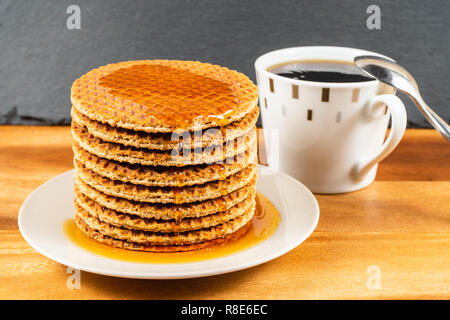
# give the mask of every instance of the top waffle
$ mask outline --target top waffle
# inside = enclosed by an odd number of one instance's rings
[[[189,61],[155,60],[144,60],[117,63],[94,69],[75,81],[71,91],[71,99],[74,107],[81,113],[91,119],[114,126],[129,129],[150,132],[170,132],[187,130],[191,131],[226,125],[242,118],[254,108],[257,102],[257,88],[247,76],[227,68],[205,63]]]

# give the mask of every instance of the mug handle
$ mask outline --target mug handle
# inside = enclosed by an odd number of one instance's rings
[[[355,180],[362,180],[376,164],[383,160],[386,157],[393,151],[400,141],[405,131],[407,123],[407,117],[405,108],[403,103],[397,96],[390,94],[382,94],[384,95],[379,95],[371,99],[365,111],[365,115],[370,118],[375,119],[382,111],[385,104],[391,113],[391,128],[389,136],[381,147],[376,151],[374,155],[358,161],[354,168],[353,173]]]

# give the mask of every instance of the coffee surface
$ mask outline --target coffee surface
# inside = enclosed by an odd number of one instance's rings
[[[304,60],[300,61],[289,62],[271,67],[268,71],[281,76],[293,79],[317,82],[345,83],[348,82],[362,82],[374,80],[374,79],[365,75],[361,70],[351,63],[327,60]]]

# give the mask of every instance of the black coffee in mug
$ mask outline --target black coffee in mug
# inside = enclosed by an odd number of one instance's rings
[[[348,62],[329,60],[302,60],[296,61],[288,62],[270,67],[268,71],[281,76],[293,79],[317,82],[345,83],[352,82],[362,82],[375,80],[372,78],[367,76],[358,68],[352,63]]]

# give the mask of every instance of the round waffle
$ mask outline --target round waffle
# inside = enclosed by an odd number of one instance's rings
[[[80,125],[72,120],[72,133],[74,141],[82,148],[89,152],[102,158],[135,164],[148,165],[175,166],[183,166],[188,165],[219,162],[223,161],[227,158],[233,157],[243,152],[251,145],[256,143],[256,128],[251,129],[247,135],[238,138],[230,143],[198,150],[192,150],[188,153],[183,151],[177,152],[176,150],[166,151],[143,149],[139,149],[132,147],[123,146],[123,145],[104,141],[90,134],[86,127]]]
[[[71,100],[74,107],[81,113],[91,119],[117,127],[148,132],[173,132],[181,129],[192,131],[213,127],[223,126],[242,118],[253,109],[257,102],[257,88],[248,77],[238,72],[219,66],[205,63],[188,61],[153,60],[131,61],[112,64],[92,70],[74,82],[71,89]]]
[[[197,243],[223,237],[236,231],[248,223],[254,215],[255,209],[255,203],[253,202],[252,206],[241,215],[233,219],[219,225],[197,230],[191,231],[172,233],[164,233],[136,230],[119,227],[103,222],[96,218],[80,207],[76,207],[76,215],[83,220],[86,225],[104,235],[117,239],[141,244],[160,245],[181,245]]]
[[[244,118],[219,128],[212,128],[201,132],[189,133],[186,139],[173,139],[172,133],[150,133],[142,131],[136,131],[117,127],[113,127],[107,124],[92,120],[82,114],[74,108],[72,108],[72,119],[77,123],[85,127],[94,136],[102,140],[138,148],[145,148],[157,150],[170,150],[180,147],[185,149],[204,148],[215,145],[221,145],[228,141],[234,140],[239,137],[242,136],[255,126],[259,113],[259,108],[255,107]],[[176,138],[180,136],[173,136]]]
[[[139,216],[143,218],[148,218],[170,220],[178,220],[181,218],[191,218],[200,217],[219,212],[228,210],[234,206],[248,198],[254,198],[256,191],[254,184],[250,184],[228,194],[220,197],[199,202],[186,203],[182,204],[169,204],[152,203],[131,201],[126,199],[114,197],[103,193],[86,184],[75,176],[75,193],[78,194],[80,192],[104,207],[110,209],[123,213]]]
[[[78,144],[74,141],[73,148],[75,159],[81,163],[87,168],[104,177],[114,180],[136,184],[150,186],[174,186],[179,187],[205,183],[211,181],[218,180],[222,180],[236,173],[244,168],[249,164],[256,163],[256,145],[251,145],[245,152],[238,155],[232,159],[227,159],[224,164],[198,165],[181,167],[153,166],[148,166],[136,165],[100,158],[80,148]]]
[[[225,243],[232,240],[237,239],[245,234],[251,226],[251,221],[236,231],[223,237],[214,239],[214,240],[205,241],[193,244],[177,245],[158,245],[140,244],[133,242],[129,242],[117,239],[104,235],[96,230],[91,228],[76,214],[75,219],[76,224],[81,231],[89,237],[104,244],[118,248],[137,251],[158,252],[162,252],[166,253],[171,252],[179,252],[196,250]]]
[[[252,164],[240,171],[223,180],[208,182],[204,184],[185,187],[151,187],[131,184],[109,179],[99,175],[88,169],[82,164],[76,160],[74,160],[76,174],[83,182],[104,193],[114,196],[136,201],[159,203],[181,203],[199,201],[220,197],[241,188],[256,179],[256,165]]]
[[[103,222],[119,227],[130,229],[146,231],[167,233],[191,231],[214,226],[224,223],[241,215],[249,209],[254,203],[254,198],[248,198],[227,210],[220,212],[197,218],[185,218],[177,220],[161,220],[149,218],[143,218],[139,216],[122,213],[104,207],[79,192],[75,194],[75,207],[77,212],[83,210]]]

